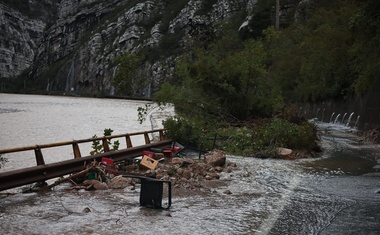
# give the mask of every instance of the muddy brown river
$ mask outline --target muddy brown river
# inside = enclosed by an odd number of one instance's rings
[[[134,189],[95,191],[66,191],[64,185],[57,186],[52,191],[41,193],[19,193],[0,196],[0,230],[2,234],[218,234],[357,234],[377,234],[380,229],[380,176],[378,170],[380,155],[379,146],[366,143],[354,134],[352,129],[334,124],[318,123],[323,153],[319,158],[295,160],[258,159],[239,156],[227,156],[227,161],[236,163],[237,167],[232,173],[222,173],[220,180],[206,183],[212,186],[211,190],[196,191],[174,190],[172,196],[172,205],[168,211],[139,207],[139,185]],[[223,194],[227,189],[233,194]],[[0,103],[4,108],[4,102],[1,98]],[[1,112],[0,119],[5,118]]]

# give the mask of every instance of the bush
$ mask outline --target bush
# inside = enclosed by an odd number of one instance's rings
[[[248,156],[256,155],[255,153],[262,152],[266,156],[275,156],[275,147],[283,147],[293,149],[309,149],[314,146],[314,143],[317,138],[316,128],[313,124],[306,122],[299,124],[291,122],[285,119],[276,118],[270,121],[263,121],[258,124],[254,124],[250,126],[236,128],[238,127],[232,127],[225,129],[220,129],[217,136],[223,136],[222,140],[217,141],[218,145],[217,147],[231,154],[235,154],[239,155]]]
[[[90,155],[94,155],[99,154],[104,152],[103,144],[102,144],[100,140],[94,140],[91,147],[93,149],[90,153]],[[114,141],[112,142],[109,138],[107,141],[109,147],[111,151],[118,150],[120,145],[120,144],[119,140]],[[104,129],[103,137],[104,136],[111,136],[113,131],[112,129],[108,128],[109,129]],[[97,138],[97,135],[93,135],[92,138]]]
[[[200,125],[198,125],[186,119],[180,118],[170,118],[163,122],[164,127],[167,128],[166,134],[166,138],[172,139],[177,142],[184,145],[195,147],[200,147],[201,145],[201,139],[202,131]]]
[[[258,131],[254,134],[253,138],[256,140],[260,140],[256,146],[256,150],[263,150],[269,147],[282,147],[294,149],[307,149],[311,147],[314,143],[317,138],[316,129],[314,125],[310,123],[306,122],[298,125],[287,120],[283,119],[275,118],[269,124]]]
[[[270,121],[264,121],[257,124],[253,124],[241,127],[231,126],[214,125],[200,121],[192,121],[182,118],[175,119],[171,118],[164,121],[164,127],[167,128],[166,137],[174,140],[184,145],[200,148],[204,150],[209,150],[215,148],[223,150],[231,154],[246,156],[252,156],[259,152],[263,153],[267,156],[275,156],[275,147],[283,147],[296,150],[305,149],[309,149],[314,146],[315,141],[317,137],[316,127],[312,123],[305,122],[298,124],[289,121],[285,119],[276,118]]]

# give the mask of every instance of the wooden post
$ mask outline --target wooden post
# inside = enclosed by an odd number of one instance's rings
[[[126,135],[125,138],[126,138],[126,142],[127,148],[128,148],[132,147],[132,143],[131,140],[130,135]]]
[[[76,159],[81,158],[81,154],[78,143],[76,143],[76,142],[72,144],[73,148],[74,158]]]
[[[150,141],[148,133],[145,132],[144,135],[145,140],[145,144],[150,144]]]
[[[164,135],[163,130],[159,130],[159,137],[160,141],[164,140]]]
[[[36,149],[34,149],[36,159],[37,165],[45,165],[44,159],[40,148],[39,147],[38,145]]]
[[[105,138],[102,139],[103,148],[104,152],[109,152],[110,151],[107,139]]]

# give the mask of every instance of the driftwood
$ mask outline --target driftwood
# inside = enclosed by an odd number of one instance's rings
[[[89,173],[89,171],[96,169],[97,164],[96,162],[92,162],[86,169],[81,171],[66,178],[63,178],[58,180],[52,184],[46,187],[50,189],[58,185],[67,181],[75,182],[72,179],[77,177],[85,175]]]
[[[68,188],[64,190],[70,190],[77,189],[75,190],[83,189],[88,190],[94,187],[93,186],[91,183],[91,185],[85,186],[76,185]]]

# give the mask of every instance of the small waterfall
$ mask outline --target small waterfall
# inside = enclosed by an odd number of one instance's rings
[[[318,108],[316,113],[316,117],[318,120],[318,113],[319,115],[320,108]]]
[[[115,86],[111,85],[109,95],[113,96],[114,95],[115,95],[116,90]],[[117,68],[116,66],[113,70],[112,78],[114,78],[116,74]],[[111,83],[112,85],[112,80]]]
[[[344,123],[345,115],[346,117],[347,113],[343,113],[345,114],[343,115],[341,123]]]
[[[335,112],[333,112],[330,118],[329,123],[331,123],[334,115],[335,115]]]
[[[340,118],[340,114],[338,114],[335,119],[334,122],[335,125],[338,121],[339,116]]]
[[[323,123],[325,111],[325,107],[322,112],[322,116],[321,120]]]
[[[353,127],[357,128],[358,122],[359,124],[360,114],[357,118],[356,123],[355,121],[355,126]]]
[[[75,88],[71,85],[74,83],[74,75],[75,77],[74,70],[74,60],[72,60],[72,61],[69,72],[67,76],[66,85],[66,89],[64,90],[69,91],[73,91],[74,89]]]
[[[346,126],[349,126],[350,123],[353,115],[355,113],[353,112],[352,112],[349,117],[347,121]]]

